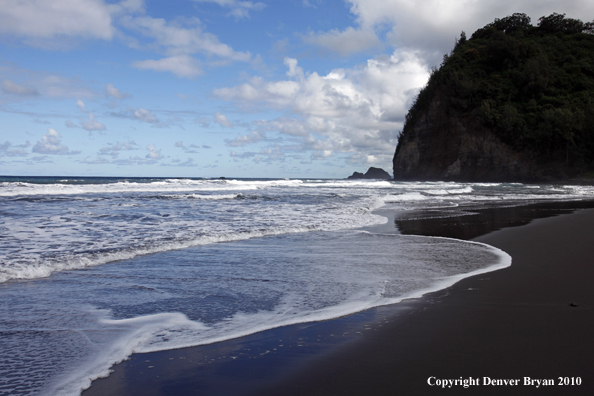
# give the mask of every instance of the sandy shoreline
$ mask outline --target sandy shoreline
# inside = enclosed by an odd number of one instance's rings
[[[447,219],[403,222],[394,218],[395,225],[404,233],[448,236],[488,243],[509,253],[514,260],[510,268],[466,279],[449,288],[412,301],[372,310],[330,321],[285,327],[213,345],[147,354],[138,354],[114,368],[115,372],[108,378],[95,381],[85,395],[373,395],[458,394],[466,390],[458,386],[444,389],[427,385],[428,378],[447,379],[469,378],[521,379],[519,386],[476,385],[468,390],[468,394],[590,394],[594,389],[594,375],[590,369],[594,348],[594,340],[589,336],[594,324],[594,290],[591,286],[594,270],[591,257],[594,247],[594,209],[585,210],[562,216],[539,219],[529,224],[488,233],[492,230],[527,223],[530,219],[571,211],[576,204],[558,204],[534,205],[520,209],[497,209],[459,219]],[[523,377],[557,380],[561,377],[582,377],[580,386],[523,386]]]

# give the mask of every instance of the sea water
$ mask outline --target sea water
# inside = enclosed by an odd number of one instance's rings
[[[0,178],[0,395],[78,395],[93,379],[107,375],[111,366],[135,352],[146,352],[212,343],[284,325],[328,319],[417,296],[448,286],[465,277],[511,265],[510,256],[487,245],[451,239],[371,233],[361,228],[387,222],[377,211],[417,211],[429,208],[432,216],[450,216],[471,213],[472,208],[518,204],[548,200],[574,200],[594,197],[593,187],[486,183],[401,183],[388,181],[314,180],[252,180],[73,178]]]

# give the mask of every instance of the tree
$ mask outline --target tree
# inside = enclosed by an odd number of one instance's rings
[[[505,17],[501,19],[495,19],[491,25],[497,30],[502,31],[505,33],[509,33],[517,31],[526,30],[532,27],[530,17],[523,13],[514,13],[513,15]]]
[[[546,33],[553,33],[562,32],[568,34],[579,33],[583,32],[586,28],[590,29],[590,26],[586,26],[582,21],[570,18],[566,18],[564,14],[554,13],[546,17],[539,18],[539,23],[538,28],[542,31]]]

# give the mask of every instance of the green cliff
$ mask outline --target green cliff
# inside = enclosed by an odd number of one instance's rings
[[[395,180],[530,181],[563,179],[573,177],[590,176],[594,167],[594,34],[594,22],[586,23],[557,14],[541,18],[535,27],[526,14],[515,14],[494,22],[478,30],[468,39],[463,31],[451,53],[445,56],[441,66],[433,70],[426,86],[418,95],[406,118],[393,161]]]

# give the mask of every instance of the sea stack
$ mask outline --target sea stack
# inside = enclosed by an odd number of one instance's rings
[[[370,167],[365,174],[359,172],[355,172],[350,176],[346,179],[390,179],[392,178],[390,174],[384,170],[380,168]]]

